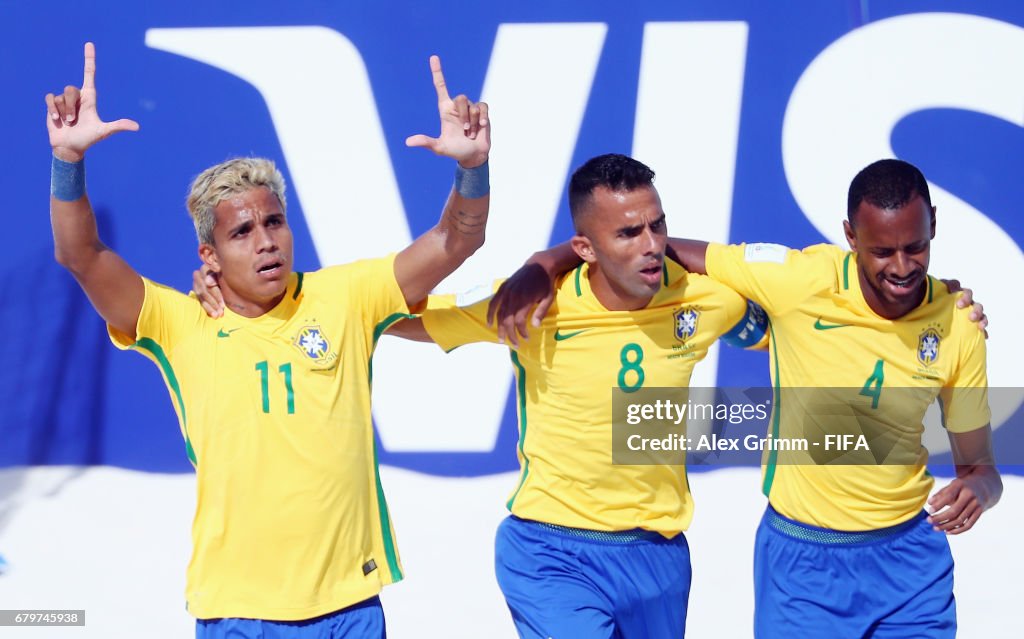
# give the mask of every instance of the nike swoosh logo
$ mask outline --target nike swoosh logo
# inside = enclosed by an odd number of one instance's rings
[[[580,334],[584,332],[589,329],[584,329],[568,333],[562,333],[557,330],[553,338],[557,341],[561,341],[566,340]]]
[[[852,326],[848,324],[824,324],[819,317],[813,327],[818,330],[827,330],[831,329],[847,327]]]
[[[240,329],[239,328],[235,328],[228,331],[225,331],[221,328],[216,335],[220,338],[225,338],[230,337],[230,334]]]

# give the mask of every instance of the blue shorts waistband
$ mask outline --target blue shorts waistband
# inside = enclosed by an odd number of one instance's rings
[[[660,533],[642,529],[634,529],[622,531],[604,531],[571,527],[520,518],[512,515],[510,519],[537,527],[548,531],[583,540],[607,543],[632,543],[641,541],[654,542],[671,541]]]
[[[927,517],[927,513],[923,511],[908,521],[886,528],[863,531],[840,531],[812,526],[785,517],[776,511],[769,505],[762,520],[768,527],[779,533],[798,540],[826,545],[836,545],[843,546],[876,543],[902,534],[913,528],[923,519]]]

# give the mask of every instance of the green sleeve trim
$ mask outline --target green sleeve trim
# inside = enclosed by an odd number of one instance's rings
[[[773,393],[775,402],[772,415],[771,434],[773,440],[778,440],[781,414],[781,400],[779,367],[777,346],[775,340],[775,331],[771,329],[771,323],[769,319],[769,330],[772,347],[771,351],[774,369],[774,376]],[[774,479],[777,463],[778,452],[773,446],[769,453],[769,457],[767,462],[762,490],[765,497],[770,497],[770,492]]]
[[[575,270],[574,279],[575,277],[575,290],[577,297],[582,297],[581,280],[581,274],[583,263],[580,263]]]
[[[193,465],[197,467],[197,459],[188,434],[186,412],[179,384],[173,369],[162,347],[156,342],[150,338],[140,338],[131,347],[138,348],[148,351],[156,361],[161,369],[174,396],[178,406],[181,417],[187,457]]]
[[[373,333],[373,346],[375,347],[377,342],[384,332],[393,324],[402,319],[411,319],[417,316],[413,315],[413,314],[398,312],[390,315],[375,326]]]
[[[524,445],[527,428],[526,399],[526,371],[520,362],[516,351],[510,351],[512,362],[517,371],[517,386],[516,386],[520,428],[518,448],[524,462],[520,482],[511,498],[507,502],[506,506],[511,511],[515,500],[526,481],[529,471],[529,460],[524,453]]]
[[[849,290],[849,263],[852,255],[849,251],[844,258],[843,271],[843,286],[844,290]]]
[[[388,507],[379,474],[379,466],[377,446],[374,441],[373,449],[376,496],[378,504],[378,511],[383,544],[387,563],[393,582],[401,581],[404,577],[399,564],[397,554],[393,540],[393,535]],[[400,320],[416,317],[411,314],[398,312],[391,314],[374,327],[372,349],[375,349],[377,342],[389,326]],[[371,386],[373,374],[372,367],[372,353],[368,365],[368,380]]]
[[[373,376],[372,359],[372,353],[375,349],[377,343],[379,339],[388,327],[400,320],[405,319],[410,319],[415,317],[415,315],[399,312],[388,316],[375,327],[373,333],[370,359],[368,363],[368,380],[372,387]]]
[[[376,496],[378,504],[379,519],[384,550],[388,569],[391,575],[392,583],[401,581],[404,577],[399,564],[393,537],[389,512],[380,477],[377,446],[374,441],[373,450],[373,457],[375,480]]]
[[[303,284],[304,272],[296,272],[297,278],[297,283],[296,288],[292,296],[293,299],[297,299],[301,291]]]

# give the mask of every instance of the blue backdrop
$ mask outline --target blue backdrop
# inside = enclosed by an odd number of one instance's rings
[[[927,29],[929,14],[947,14],[948,29],[973,33],[963,42],[933,33],[950,55],[971,58],[993,32],[1012,46],[1024,47],[1024,4],[1013,0],[802,0],[781,4],[738,0],[615,2],[601,1],[486,3],[267,1],[213,3],[190,0],[173,3],[0,3],[5,140],[0,172],[6,208],[1,277],[0,465],[104,464],[162,472],[190,471],[163,381],[149,362],[109,347],[104,328],[71,277],[53,261],[47,206],[50,155],[44,125],[43,94],[80,82],[82,42],[97,43],[100,114],[107,119],[130,117],[141,123],[140,133],[115,135],[88,153],[88,185],[104,239],[143,274],[185,291],[197,262],[194,233],[182,205],[190,179],[204,167],[234,155],[257,154],[275,158],[291,186],[289,209],[299,270],[319,267],[311,200],[333,190],[333,209],[322,215],[372,217],[373,211],[350,209],[351,182],[315,176],[297,158],[362,157],[354,138],[332,138],[332,122],[351,120],[363,105],[352,67],[325,57],[308,57],[283,71],[232,62],[229,34],[192,30],[227,26],[249,42],[247,51],[293,64],[296,43],[314,48],[328,29],[350,59],[362,60],[382,138],[380,152],[389,163],[410,234],[417,235],[433,225],[451,181],[452,164],[403,145],[406,135],[437,130],[426,59],[440,53],[452,90],[493,101],[496,203],[502,144],[515,148],[513,119],[491,95],[540,104],[556,121],[572,121],[564,159],[553,177],[561,194],[542,230],[550,245],[572,235],[563,189],[571,167],[600,152],[634,153],[661,173],[663,193],[671,157],[680,157],[680,178],[721,185],[727,196],[723,215],[696,209],[704,200],[677,195],[669,224],[674,235],[687,235],[705,214],[723,220],[725,239],[771,241],[800,246],[828,240],[816,224],[813,159],[806,140],[817,130],[860,140],[856,127],[878,121],[894,153],[919,165],[932,183],[964,201],[987,220],[950,239],[965,269],[936,274],[962,277],[989,306],[1000,351],[1016,349],[1009,287],[1021,280],[1024,221],[1017,208],[1024,199],[1024,103],[1020,102],[1024,55],[977,66],[978,75],[996,74],[984,89],[994,105],[1001,97],[997,78],[1004,77],[1008,106],[964,107],[983,92],[961,82],[952,99],[929,97],[888,126],[884,111],[910,94],[931,91],[944,69],[905,70],[887,44]],[[514,469],[515,403],[508,401],[490,449],[443,450],[381,444],[381,462],[440,474],[484,474]],[[737,110],[710,138],[688,145],[651,131],[639,113],[686,119],[704,99]],[[670,29],[695,27],[693,42],[709,42],[707,56],[680,58],[678,98],[658,92],[657,74],[674,77],[645,57],[681,45]],[[724,350],[717,361],[717,384],[741,386],[767,383],[764,355]],[[829,212],[837,225],[845,203],[845,184],[833,189],[826,166],[845,150],[821,137],[821,179],[835,195]],[[536,79],[497,71],[530,54],[549,56],[550,65],[535,64]],[[993,251],[991,227],[1000,229],[1016,251],[1000,248],[982,272],[969,266]],[[520,261],[542,245],[490,234],[490,243],[511,244]],[[563,46],[532,53],[520,45],[534,37],[539,50],[549,45],[540,24],[555,28]],[[863,79],[829,55],[864,59]],[[1024,387],[1014,367],[992,383]],[[538,144],[529,150],[539,159],[561,152]],[[686,174],[705,159],[714,176]],[[533,183],[509,184],[503,192],[532,190]],[[521,173],[529,177],[529,161],[513,158]],[[376,233],[399,233],[384,220]],[[853,167],[869,162],[851,149]],[[578,117],[572,116],[571,98],[581,100]],[[502,91],[513,79],[527,89]],[[857,33],[878,34],[858,46]],[[288,26],[325,30],[273,31]],[[542,87],[566,87],[561,97]],[[320,237],[320,257],[332,238]],[[871,28],[904,28],[892,35]],[[268,27],[264,36],[245,27]],[[522,95],[536,81],[536,95]]]

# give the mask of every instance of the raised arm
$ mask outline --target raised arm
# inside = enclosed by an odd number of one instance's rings
[[[412,306],[421,302],[434,287],[455,270],[483,244],[489,207],[489,185],[487,161],[490,148],[490,127],[487,105],[483,103],[473,104],[462,94],[453,99],[449,97],[439,58],[432,55],[430,65],[438,100],[441,128],[438,138],[415,134],[405,141],[408,146],[427,148],[439,155],[455,159],[458,163],[455,183],[437,224],[400,253],[395,259],[395,275],[407,303]]]
[[[81,89],[68,85],[61,95],[46,94],[47,127],[53,154],[50,207],[56,260],[73,274],[100,315],[116,329],[133,336],[144,299],[144,287],[140,276],[121,258],[99,240],[94,214],[85,191],[84,153],[94,144],[117,132],[138,130],[138,124],[132,120],[102,121],[97,113],[95,79],[95,49],[92,43],[86,43],[83,83]]]

